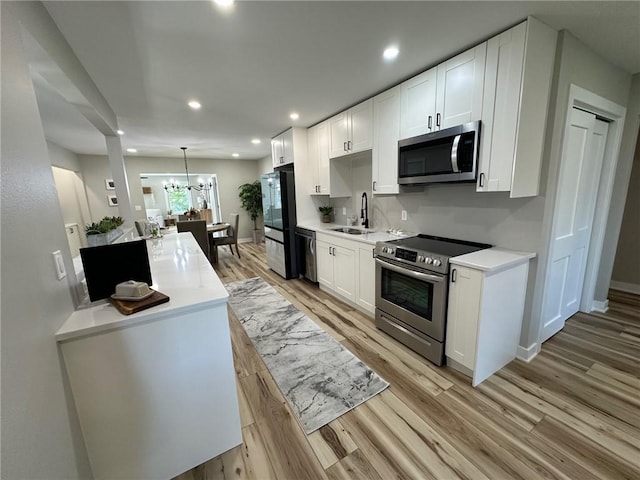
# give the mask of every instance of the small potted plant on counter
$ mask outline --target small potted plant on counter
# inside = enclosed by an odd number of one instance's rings
[[[323,223],[330,223],[331,221],[331,215],[333,211],[333,207],[327,205],[325,206],[320,206],[319,209],[322,215],[321,219]]]
[[[106,245],[111,243],[125,232],[120,227],[124,222],[122,218],[113,216],[115,217],[105,217],[99,222],[89,224],[85,226],[85,233],[87,237],[88,246]]]

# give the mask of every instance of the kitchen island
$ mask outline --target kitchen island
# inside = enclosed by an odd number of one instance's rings
[[[74,312],[55,335],[63,356],[89,457],[95,478],[171,478],[204,462],[240,444],[242,439],[227,310],[228,293],[190,233],[172,233],[158,239],[146,240],[153,283],[151,287],[169,296],[170,302],[127,316],[123,315],[107,301],[94,302]]]

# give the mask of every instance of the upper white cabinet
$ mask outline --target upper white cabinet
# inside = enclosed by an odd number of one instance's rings
[[[272,157],[272,163],[274,168],[284,165],[294,163],[294,157],[307,157],[307,134],[306,129],[298,127],[292,127],[279,135],[271,139]]]
[[[372,148],[373,130],[372,126],[373,120],[373,99],[369,99],[335,116],[328,120],[329,128],[329,154],[330,158],[334,158],[370,149]]]
[[[404,139],[480,119],[482,114],[485,67],[487,44],[482,43],[401,84],[401,115],[400,138]]]
[[[397,86],[374,97],[373,102],[373,139],[372,162],[372,194],[399,194],[398,175],[398,143],[400,132],[401,87]]]
[[[326,121],[308,129],[307,139],[308,143],[308,173],[305,169],[304,174],[309,174],[311,178],[312,182],[307,184],[311,187],[309,193],[311,195],[329,195],[332,197],[347,197],[351,196],[351,171],[340,165],[335,165],[331,168],[329,153],[329,122]]]
[[[530,16],[527,21],[493,38],[488,41],[483,105],[477,192],[509,191],[512,198],[538,195],[540,172],[544,143],[544,136],[555,55],[557,32]]]

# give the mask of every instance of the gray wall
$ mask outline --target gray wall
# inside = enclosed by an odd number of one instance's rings
[[[640,292],[640,220],[640,143],[637,143],[624,212],[611,280],[625,285],[621,286],[633,289],[636,293]]]
[[[258,162],[254,160],[224,160],[195,158],[188,160],[189,170],[197,173],[217,175],[220,201],[223,220],[227,220],[230,213],[240,213],[239,230],[239,238],[252,238],[253,223],[246,211],[242,209],[238,195],[238,188],[241,184],[250,183],[258,179]],[[145,173],[180,173],[184,168],[183,159],[177,156],[173,158],[132,157],[128,155],[125,159],[125,165],[134,214],[144,216],[143,212],[134,211],[136,205],[144,207],[144,202],[140,174]],[[106,215],[115,215],[109,210],[118,210],[107,206],[104,178],[111,178],[108,160],[106,156],[95,156],[81,155],[82,169],[93,219]]]
[[[62,250],[67,270],[73,270],[54,182],[49,155],[40,119],[34,91],[23,48],[20,23],[22,7],[1,2],[1,67],[2,71],[1,112],[2,159],[0,200],[2,224],[1,235],[2,330],[1,345],[2,400],[1,409],[1,449],[2,479],[59,479],[92,478],[69,389],[54,335],[74,309],[68,280],[56,281],[51,251]],[[28,7],[43,11],[43,6]]]

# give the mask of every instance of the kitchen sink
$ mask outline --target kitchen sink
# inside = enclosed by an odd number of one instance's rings
[[[336,228],[330,229],[333,231],[345,233],[353,235],[360,235],[368,233],[368,232],[364,230],[347,227],[338,227],[340,228]]]

